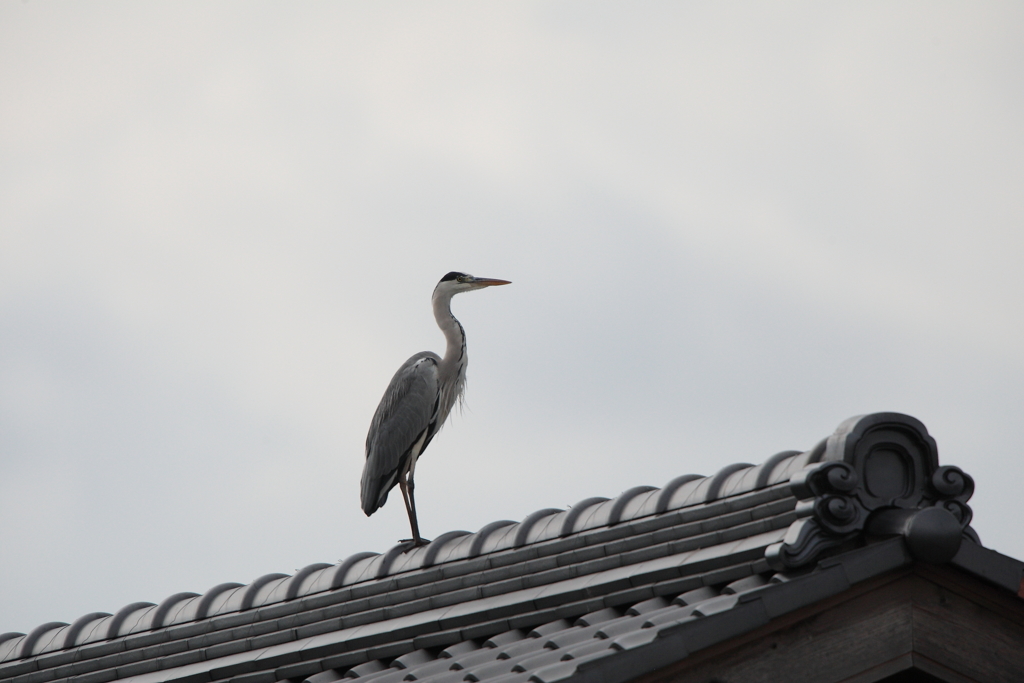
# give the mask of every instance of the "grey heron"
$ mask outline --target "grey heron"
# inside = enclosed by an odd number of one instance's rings
[[[468,362],[464,329],[451,312],[450,304],[453,295],[490,286],[510,284],[507,280],[480,278],[460,272],[449,272],[437,283],[432,296],[434,318],[447,340],[444,358],[430,351],[420,352],[408,359],[394,375],[373,416],[366,441],[366,459],[361,480],[361,506],[368,517],[385,504],[389,493],[396,484],[400,487],[410,521],[413,546],[421,545],[426,542],[420,537],[414,499],[414,476],[417,460],[440,429],[452,408],[462,396]]]

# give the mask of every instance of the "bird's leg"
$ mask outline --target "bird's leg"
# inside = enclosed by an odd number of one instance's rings
[[[411,471],[406,485],[409,489],[409,520],[413,527],[413,546],[422,546],[424,542],[420,535],[420,524],[419,519],[416,515],[416,498],[413,494],[413,491],[416,487],[416,483],[413,482],[413,475]]]
[[[414,548],[425,543],[419,534],[413,494],[414,484],[410,476],[407,483],[406,478],[400,478],[399,483],[409,518],[413,537],[411,540]]]
[[[409,501],[410,517],[412,528],[414,546],[424,545],[427,542],[420,536],[418,528],[418,519],[415,506],[414,493],[414,479],[410,471],[407,484]]]

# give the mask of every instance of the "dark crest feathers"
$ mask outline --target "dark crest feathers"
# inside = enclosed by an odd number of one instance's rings
[[[449,281],[457,279],[457,278],[465,275],[465,273],[455,271],[451,271],[441,278],[440,282]]]

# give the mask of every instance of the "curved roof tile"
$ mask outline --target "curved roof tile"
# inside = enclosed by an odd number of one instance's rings
[[[634,487],[613,498],[587,498],[567,510],[545,509],[532,513],[519,522],[504,520],[489,523],[476,532],[456,531],[443,534],[427,545],[409,550],[408,544],[398,544],[382,554],[369,552],[357,553],[335,564],[318,563],[307,566],[293,575],[267,573],[249,584],[221,583],[202,594],[180,593],[168,597],[158,606],[143,602],[129,604],[113,615],[98,613],[87,614],[70,625],[53,622],[36,628],[28,635],[13,633],[0,635],[0,662],[27,656],[43,649],[58,650],[117,637],[246,610],[455,561],[475,558],[604,528],[645,517],[651,517],[737,495],[786,482],[794,473],[824,457],[825,440],[808,452],[788,451],[777,453],[758,466],[742,463],[727,466],[712,476],[688,475],[674,478],[661,489],[649,486]]]
[[[199,597],[198,594],[190,592],[182,592],[170,596],[160,603],[153,615],[151,622],[151,628],[156,629],[173,622],[173,617],[180,609],[182,603],[190,599]],[[171,618],[167,619],[170,614]]]
[[[203,595],[196,608],[195,616],[196,620],[205,618],[211,613],[211,609],[214,605],[215,601],[219,602],[218,606],[223,605],[225,599],[217,600],[225,593],[233,589],[242,587],[242,584],[231,582],[219,584],[210,589]]]
[[[737,463],[725,467],[711,477],[705,496],[705,503],[751,489],[752,485],[745,488],[739,484],[742,477],[737,475],[738,472],[746,472],[753,468],[753,464],[745,463]]]
[[[126,634],[137,621],[133,621],[124,629],[125,622],[134,614],[143,609],[155,607],[154,603],[144,602],[136,602],[123,607],[110,618],[107,627],[106,639],[114,638],[120,635]]]
[[[800,454],[800,451],[790,450],[786,450],[775,454],[753,469],[758,473],[753,485],[755,489],[763,488],[774,482],[770,482],[773,473],[779,463]]]
[[[503,528],[516,524],[516,522],[509,520],[499,520],[490,523],[481,528],[473,537],[468,556],[470,558],[476,557],[485,551],[485,546],[489,552],[494,549],[494,545],[491,541],[492,537]]]
[[[242,585],[219,594],[214,599],[206,615],[207,617],[217,615],[241,611],[248,608],[242,607],[245,597],[251,586]]]
[[[317,572],[323,573],[322,570],[327,569],[334,566],[328,563],[315,563],[305,567],[292,576],[287,585],[285,600],[291,600],[299,595],[304,582],[312,575]],[[317,583],[318,576],[309,582],[311,585]]]
[[[54,638],[60,631],[69,626],[66,622],[49,622],[41,625],[32,630],[24,639],[21,644],[19,655],[21,657],[25,657],[37,654],[43,650]]]
[[[384,555],[378,553],[372,555],[366,556],[354,563],[353,567],[349,572],[343,585],[346,586],[372,579],[376,577],[377,573],[377,569],[383,560]],[[350,581],[348,576],[352,576]]]
[[[109,628],[109,623],[114,619],[113,615],[107,615],[89,623],[84,627],[81,634],[78,638],[78,645],[102,641],[107,639],[107,635]]]
[[[354,565],[369,558],[379,555],[380,553],[363,551],[350,556],[338,564],[336,569],[332,572],[324,572],[323,578],[330,577],[330,583],[323,590],[339,588],[345,584],[345,580],[349,572]]]
[[[562,510],[551,508],[541,509],[530,514],[519,523],[513,542],[513,548],[519,548],[526,544],[529,539],[530,534],[534,527],[543,519],[562,512]]]
[[[153,619],[156,614],[158,607],[149,603],[141,603],[145,606],[132,611],[127,614],[118,632],[119,635],[126,635],[151,630],[155,628],[153,624]]]
[[[16,658],[15,654],[20,644],[23,640],[26,634],[18,632],[7,632],[0,635],[0,662],[11,660]]]
[[[670,502],[675,493],[683,486],[696,480],[703,479],[702,475],[690,474],[686,474],[673,479],[661,489],[657,497],[655,511],[656,514],[667,511]]]
[[[409,548],[408,544],[397,544],[390,549],[381,557],[383,558],[379,564],[377,569],[376,578],[382,578],[388,575],[394,562],[407,552]]]
[[[279,574],[277,578],[272,579],[265,584],[256,592],[253,602],[253,607],[261,607],[276,602],[282,602],[286,593],[286,585],[291,576],[286,574]]]
[[[566,536],[577,531],[576,523],[579,518],[588,508],[608,500],[608,498],[600,497],[591,497],[581,501],[567,511],[558,536]]]
[[[244,591],[239,609],[242,611],[249,609],[255,605],[257,596],[267,584],[287,577],[289,575],[278,573],[272,573],[260,577],[251,583]]]
[[[93,612],[85,615],[77,619],[66,632],[64,640],[60,649],[64,649],[78,645],[79,635],[83,636],[83,640],[88,637],[91,630],[87,630],[86,627],[106,617],[113,616],[108,613],[100,612]]]
[[[432,566],[438,562],[439,558],[442,563],[448,559],[448,554],[442,555],[442,551],[450,552],[453,545],[452,540],[470,535],[470,532],[463,530],[455,530],[443,534],[432,541],[428,546],[422,564],[424,568]]]
[[[642,505],[633,505],[629,512],[633,514],[626,514],[626,508],[638,498],[653,491],[657,491],[656,487],[648,486],[638,486],[629,489],[618,496],[613,502],[608,514],[608,525],[611,526],[617,524],[624,519],[630,519]],[[642,499],[641,503],[652,496],[648,496]]]

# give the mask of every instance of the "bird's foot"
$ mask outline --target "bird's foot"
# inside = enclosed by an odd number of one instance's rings
[[[409,546],[402,552],[407,552],[421,546],[428,545],[431,541],[428,539],[419,538],[415,539],[402,539],[398,541],[399,545],[404,545]]]

